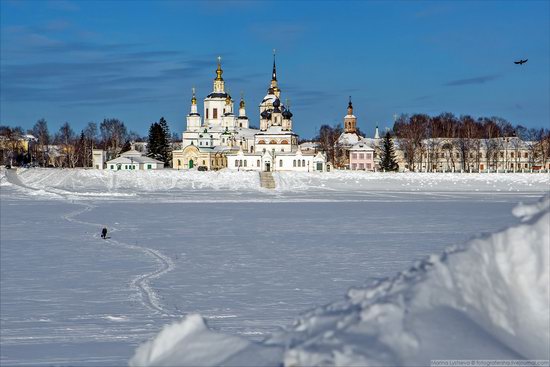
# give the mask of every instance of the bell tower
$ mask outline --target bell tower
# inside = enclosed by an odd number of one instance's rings
[[[353,107],[350,95],[347,110],[347,114],[344,118],[344,133],[356,133],[356,118],[353,114]]]

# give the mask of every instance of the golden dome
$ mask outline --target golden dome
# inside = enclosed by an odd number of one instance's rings
[[[219,55],[218,60],[218,66],[216,72],[217,75],[216,80],[218,80],[220,81],[224,79],[222,77],[223,71],[221,67],[221,58]]]

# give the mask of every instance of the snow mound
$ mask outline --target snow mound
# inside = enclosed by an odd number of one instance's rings
[[[11,184],[8,180],[6,173],[6,169],[4,167],[0,167],[0,187],[3,186],[10,186]]]
[[[480,360],[548,360],[550,356],[550,294],[549,289],[550,201],[548,197],[537,204],[530,206],[520,205],[513,211],[523,219],[521,223],[494,234],[473,240],[464,246],[450,249],[440,256],[434,255],[395,277],[366,287],[349,290],[346,299],[313,310],[300,317],[290,329],[258,344],[232,336],[226,336],[210,331],[198,315],[190,315],[181,323],[168,326],[153,340],[139,347],[131,361],[131,366],[194,365],[237,365],[241,362],[256,365],[308,366],[312,365],[409,366],[430,365],[431,360],[475,359]]]
[[[129,363],[130,366],[217,366],[221,365],[228,366],[265,366],[274,365],[282,353],[282,349],[276,348],[267,348],[238,337],[219,334],[208,329],[202,317],[196,314],[190,314],[183,321],[166,326],[155,339],[139,346]]]
[[[350,171],[334,171],[322,173],[314,172],[310,173],[302,172],[274,172],[277,190],[284,191],[290,191],[316,189],[322,190],[359,191],[369,191],[374,190],[387,191],[392,190],[417,191],[547,191],[550,183],[550,173],[502,173],[498,174],[476,173],[417,173],[411,172],[405,173]]]
[[[245,189],[259,189],[259,175],[255,172],[236,172],[227,170],[202,172],[194,171],[178,171],[169,169],[150,171],[118,171],[83,169],[35,169],[18,170],[18,176],[25,185],[38,189],[56,189],[74,193],[89,194],[106,191],[111,192],[158,192],[182,189],[240,190]]]
[[[550,240],[550,200],[547,198],[529,209],[531,218],[523,223],[484,238],[475,239],[462,248],[452,249],[440,256],[434,255],[393,279],[384,281],[372,287],[349,290],[347,300],[317,309],[301,317],[291,331],[282,337],[292,342],[285,356],[285,365],[430,365],[430,360],[447,359],[529,359],[548,360],[550,356],[549,254]]]

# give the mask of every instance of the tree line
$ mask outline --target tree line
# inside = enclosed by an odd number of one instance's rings
[[[481,117],[477,118],[467,115],[457,117],[451,113],[446,112],[435,116],[430,116],[426,114],[403,114],[397,118],[389,132],[392,140],[396,141],[410,169],[415,170],[423,164],[430,168],[440,154],[446,152],[446,156],[460,163],[462,169],[466,170],[472,166],[478,167],[483,159],[487,167],[494,166],[502,151],[508,149],[520,149],[522,144],[526,145],[529,152],[530,159],[534,161],[546,162],[550,157],[550,130],[546,128],[526,128],[520,124],[514,125],[503,118],[495,117]],[[329,125],[324,123],[320,128],[315,139],[319,144],[319,148],[326,153],[328,161],[337,167],[343,166],[346,161],[347,152],[344,146],[337,141],[343,132],[342,124]],[[480,150],[487,153],[481,158]]]
[[[438,155],[444,153],[451,160],[457,159],[463,171],[473,167],[478,169],[483,162],[486,167],[495,167],[506,151],[513,150],[518,151],[526,147],[529,151],[529,156],[532,161],[546,162],[550,156],[550,130],[546,128],[526,128],[520,124],[514,125],[501,117],[480,117],[476,119],[469,115],[464,115],[457,117],[451,113],[443,113],[436,116],[430,116],[426,114],[401,115],[394,123],[392,131],[410,169],[414,170],[419,168],[423,164],[427,167],[432,167],[436,162]],[[454,162],[450,162],[453,167]]]
[[[129,131],[124,122],[116,118],[106,118],[100,123],[90,122],[77,134],[68,122],[63,123],[57,132],[51,134],[46,120],[42,118],[36,122],[32,128],[26,131],[20,127],[0,126],[0,156],[2,164],[17,165],[30,164],[45,167],[50,166],[71,168],[92,166],[92,149],[103,149],[106,153],[108,159],[112,159],[131,148],[131,142],[146,142],[153,148],[149,150],[148,155],[168,163],[171,158],[170,145],[178,136],[171,136],[166,120],[162,117],[159,122],[154,122],[151,126],[148,137],[143,137],[133,131]],[[25,135],[31,135],[36,139],[28,140]]]

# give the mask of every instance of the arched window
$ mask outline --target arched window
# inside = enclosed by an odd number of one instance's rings
[[[179,158],[177,161],[177,165],[180,166],[181,166],[181,161]]]
[[[305,167],[305,160],[302,160],[302,167]]]
[[[298,160],[297,159],[298,167],[301,167],[301,162],[302,161]]]
[[[280,163],[280,165],[278,166],[283,167],[283,161],[281,158]]]
[[[293,167],[296,167],[296,160],[293,160]]]
[[[244,167],[247,167],[247,160],[244,160]]]
[[[257,160],[257,167],[260,167],[260,160]]]

